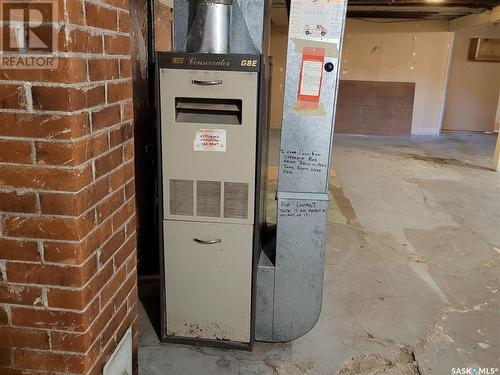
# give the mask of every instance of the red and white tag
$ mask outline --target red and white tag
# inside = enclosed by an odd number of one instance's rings
[[[200,129],[195,132],[194,147],[194,151],[201,151],[222,152],[226,152],[226,129]]]

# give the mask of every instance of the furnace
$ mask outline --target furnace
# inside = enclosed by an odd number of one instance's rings
[[[161,53],[157,55],[161,127],[161,166],[163,202],[162,206],[165,304],[164,317],[166,341],[193,342],[249,348],[253,340],[254,323],[256,264],[259,254],[263,210],[261,206],[263,146],[266,136],[268,70],[267,58],[260,53],[263,42],[241,53],[229,53],[231,37],[229,27],[233,13],[232,1],[199,1],[181,48],[191,52]],[[251,35],[234,35],[235,40],[252,39]],[[266,3],[262,1],[259,16],[263,21]],[[177,11],[177,19],[184,13],[181,1]]]
[[[283,126],[281,137],[278,189],[276,193],[277,225],[266,225],[266,167],[269,70],[267,27],[268,3],[264,0],[176,0],[174,4],[174,52],[157,54],[159,141],[160,238],[162,259],[162,341],[250,349],[255,340],[274,342],[290,341],[307,333],[317,322],[321,311],[328,198],[328,186],[334,111],[337,90],[340,43],[347,2],[297,0],[292,2]],[[324,32],[304,33],[308,25],[321,25]]]

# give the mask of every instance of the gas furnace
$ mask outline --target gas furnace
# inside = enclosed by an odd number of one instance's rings
[[[167,338],[171,341],[206,340],[239,346],[251,344],[252,338],[253,297],[254,267],[260,207],[260,160],[264,123],[258,113],[265,113],[264,102],[259,99],[264,97],[265,80],[261,73],[265,68],[263,59],[259,55],[164,53],[158,55],[161,121],[165,284],[166,307],[165,316]]]
[[[268,0],[174,0],[174,52],[157,54],[158,114],[160,252],[162,256],[162,341],[250,349],[254,340],[285,343],[305,334],[317,323],[322,305],[323,281],[331,150],[342,35],[347,5],[347,0],[325,1],[295,0],[291,1],[283,121],[276,200],[277,224],[266,228],[265,211],[266,193],[264,176],[266,157],[269,65],[266,60]],[[310,25],[322,25],[320,32],[312,30]]]

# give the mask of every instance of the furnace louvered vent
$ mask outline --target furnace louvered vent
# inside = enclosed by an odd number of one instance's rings
[[[244,183],[238,183],[224,182],[224,217],[227,218],[243,219],[247,219],[248,215],[248,194],[249,188],[248,184]]]
[[[221,183],[217,181],[197,181],[197,216],[212,217],[221,217]]]
[[[194,216],[193,190],[193,185],[194,185],[192,180],[170,180],[170,214],[173,215]]]

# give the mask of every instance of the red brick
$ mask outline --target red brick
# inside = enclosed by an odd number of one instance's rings
[[[123,124],[120,128],[113,130],[110,134],[110,146],[113,147],[125,142],[126,141],[132,138],[133,138],[133,123],[129,122],[130,123]]]
[[[99,201],[103,199],[109,192],[109,184],[105,179],[101,179],[80,192],[76,194],[58,193],[40,193],[40,200],[41,210],[43,214],[63,215],[74,216],[79,216],[87,211]]]
[[[137,325],[137,311],[130,311],[118,329],[117,332],[116,339],[118,343],[123,337],[127,330],[132,326],[133,330],[134,331],[138,329],[134,327]]]
[[[121,104],[122,110],[122,121],[133,120],[134,116],[134,110],[133,103],[132,101],[128,101],[128,102]]]
[[[36,138],[61,139],[76,138],[87,134],[89,129],[88,114],[83,113],[72,115],[53,115],[31,114],[9,113],[5,112],[0,114],[0,136],[10,136]]]
[[[0,211],[14,212],[23,213],[36,213],[36,198],[35,194],[31,193],[25,193],[25,194],[14,192],[0,192]]]
[[[135,273],[132,273],[125,282],[116,293],[114,299],[114,301],[115,309],[120,306],[125,301],[129,294],[137,283],[137,278]]]
[[[127,274],[131,273],[132,272],[136,272],[137,260],[137,256],[134,256],[128,261],[126,266],[127,270]]]
[[[80,352],[85,353],[98,336],[104,329],[109,322],[112,321],[113,315],[113,307],[111,303],[103,310],[85,333],[59,332],[52,332],[51,337],[51,342],[53,350],[76,352]]]
[[[125,318],[127,314],[127,306],[128,305],[124,304],[118,308],[113,317],[109,322],[108,326],[103,330],[101,342],[106,343],[113,338],[117,330],[122,322]],[[110,304],[111,307],[114,304]]]
[[[0,346],[0,369],[2,372],[3,375],[3,369],[1,369],[1,367],[11,366],[11,348],[6,347],[2,347]]]
[[[37,242],[31,242],[20,240],[12,240],[0,238],[0,259],[8,260],[31,261],[39,261],[39,255],[38,246]]]
[[[81,264],[89,255],[93,253],[108,239],[109,239],[112,233],[112,229],[111,220],[108,220],[103,223],[80,244],[58,243],[53,243],[49,242],[45,243],[44,248],[45,259],[49,261],[70,264]]]
[[[117,7],[124,9],[128,11],[129,9],[129,1],[127,0],[104,0],[104,3]]]
[[[87,65],[85,59],[77,58],[69,58],[59,57],[57,61],[57,69],[4,69],[0,70],[0,80],[19,80],[35,82],[47,82],[68,83],[87,82]]]
[[[95,161],[95,168],[96,176],[98,177],[102,176],[122,164],[122,153],[121,148],[119,148],[101,157]]]
[[[104,35],[104,45],[105,53],[112,55],[130,55],[130,36],[124,36]]]
[[[13,84],[6,85],[4,84],[0,84],[0,109],[26,109],[26,102],[24,93],[24,89],[22,86]]]
[[[67,14],[68,19],[66,21],[70,24],[84,25],[84,17],[83,6],[82,1],[78,0],[67,0],[59,3],[65,3],[65,8],[66,6],[65,12],[61,13],[61,15]]]
[[[123,160],[126,161],[133,159],[135,154],[134,146],[134,142],[132,141],[125,143],[123,147]]]
[[[98,316],[99,310],[99,304],[97,300],[83,312],[65,311],[57,310],[37,309],[22,307],[11,307],[12,323],[19,326],[41,328],[47,329],[64,330],[72,332],[82,332],[86,331],[91,323]]]
[[[108,360],[114,350],[116,346],[115,340],[111,340],[107,344],[103,343],[104,348],[101,355],[95,362],[89,374],[87,375],[102,375],[103,371],[103,368],[105,364]],[[135,372],[134,375],[136,375]]]
[[[6,307],[0,305],[0,326],[6,325],[9,324],[9,320],[8,315],[6,308]]]
[[[117,271],[112,277],[103,289],[102,289],[100,297],[100,302],[101,308],[106,305],[111,301],[116,292],[126,279],[126,269],[127,268],[123,267]]]
[[[115,254],[114,259],[115,263],[115,267],[118,268],[125,262],[134,251],[136,248],[136,234],[135,234],[130,237],[119,251]]]
[[[122,229],[116,233],[105,243],[100,252],[99,261],[101,265],[105,264],[117,251],[121,247],[125,241],[125,231]]]
[[[114,214],[112,218],[113,228],[115,230],[119,229],[130,217],[134,215],[135,209],[134,204],[134,200],[131,200],[126,203]]]
[[[115,79],[119,77],[119,67],[117,59],[93,59],[88,61],[89,67],[89,76],[91,81],[95,81],[110,80]]]
[[[131,292],[129,294],[127,298],[127,302],[128,310],[130,311],[133,309],[135,309],[138,297],[138,288],[136,283],[133,288]]]
[[[81,267],[75,267],[48,265],[9,262],[6,266],[8,281],[16,283],[22,283],[63,286],[72,287],[81,287],[87,283],[93,276],[96,272],[97,268],[97,263],[95,255]]]
[[[38,330],[17,328],[5,327],[0,327],[0,346],[7,346],[13,348],[19,348],[42,349],[44,350],[49,349],[49,337],[47,331]]]
[[[107,90],[107,97],[108,103],[111,103],[128,99],[132,97],[132,80],[128,80],[120,83],[108,83]]]
[[[17,167],[5,165],[0,165],[0,185],[6,187],[43,189],[61,191],[78,191],[89,184],[92,180],[92,171],[90,166],[81,170],[67,169],[53,169],[37,167]]]
[[[130,32],[130,17],[128,13],[119,13],[118,17],[119,25],[119,31],[127,33]]]
[[[4,234],[13,237],[49,239],[76,241],[81,240],[91,231],[94,226],[94,214],[92,212],[78,219],[74,219],[47,217],[33,217],[9,216],[4,219]]]
[[[120,78],[128,78],[132,77],[132,67],[131,60],[129,59],[124,59],[120,60]]]
[[[79,88],[61,87],[33,86],[32,90],[33,108],[40,110],[65,111],[75,111],[96,106],[105,102],[105,93],[104,86],[92,86]]]
[[[49,289],[47,294],[49,307],[80,310],[84,310],[97,295],[108,280],[110,275],[113,273],[113,265],[110,261],[105,267],[101,269],[83,289],[77,289],[75,290],[55,288]]]
[[[36,287],[26,286],[0,285],[0,303],[15,304],[28,305],[33,306],[42,304],[42,290]]]
[[[86,2],[85,4],[86,16],[87,25],[103,29],[117,30],[117,12],[111,9],[107,8],[101,7],[95,4]]]
[[[97,35],[88,31],[82,30],[72,30],[68,32],[65,28],[67,26],[62,26],[58,34],[59,51],[64,52],[94,53],[97,54],[102,53],[103,49],[103,43],[101,35]]]
[[[4,162],[20,164],[31,164],[31,147],[30,143],[24,141],[10,140],[0,140],[0,151],[1,149],[0,158],[0,162]]]
[[[70,373],[84,373],[90,368],[91,362],[90,358],[84,355],[68,354],[64,353],[64,354],[52,352],[31,351],[29,350],[18,349],[14,351],[14,361],[16,366],[25,369]]]
[[[125,172],[123,165],[115,170],[108,176],[109,182],[109,187],[111,191],[115,191],[123,187],[125,183],[125,176],[124,172]]]
[[[133,181],[128,182],[125,187],[125,193],[126,199],[129,199],[135,195],[135,180],[131,180]]]
[[[93,131],[95,131],[110,126],[120,123],[120,105],[116,105],[100,109],[92,112],[92,127]]]
[[[137,231],[137,223],[136,216],[134,215],[131,220],[127,223],[126,228],[126,235],[129,236],[135,232]]]
[[[97,222],[100,223],[107,219],[109,217],[115,212],[122,206],[124,202],[123,191],[119,190],[114,193],[108,198],[101,203],[99,205],[96,210],[97,214]]]
[[[127,181],[135,177],[135,166],[134,161],[128,162],[130,163],[125,164],[124,169],[125,180]]]
[[[76,142],[59,142],[55,143],[51,142],[36,142],[36,147],[37,163],[39,164],[75,166],[79,165],[107,151],[109,147],[108,142],[108,138],[106,134],[102,134]]]

